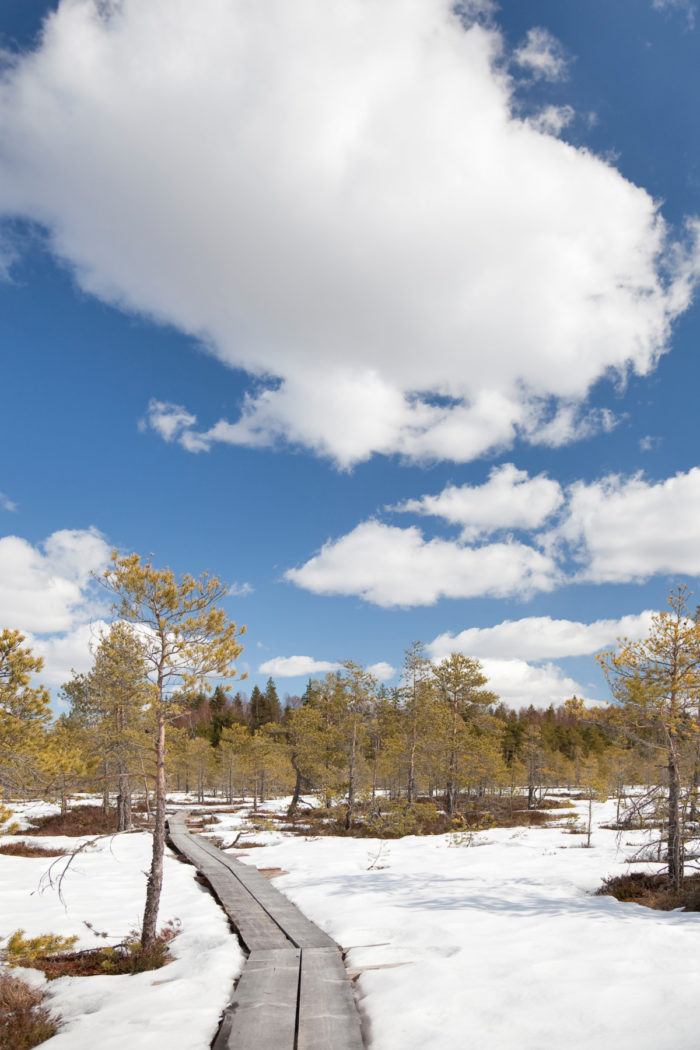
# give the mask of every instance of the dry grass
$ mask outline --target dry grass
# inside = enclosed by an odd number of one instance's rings
[[[77,806],[65,812],[37,819],[34,826],[22,834],[41,836],[82,836],[108,834],[117,833],[117,816],[116,811],[111,811],[105,814],[100,806],[88,806]]]
[[[679,891],[675,891],[669,884],[666,874],[651,874],[639,872],[633,872],[625,875],[607,878],[596,892],[597,895],[610,895],[621,901],[637,903],[655,910],[671,910],[682,908],[687,911],[700,911],[700,875],[693,875],[685,877]]]
[[[134,974],[161,968],[171,962],[170,945],[180,928],[180,921],[171,921],[161,929],[153,945],[148,949],[142,949],[138,931],[133,931],[122,944],[71,953],[63,953],[35,958],[31,965],[42,971],[49,980],[64,976],[87,976],[101,974]]]
[[[4,974],[0,978],[0,1050],[30,1050],[47,1040],[57,1032],[61,1023],[60,1019],[42,1004],[44,996],[41,990],[33,988],[19,978]]]
[[[0,845],[0,854],[4,855],[24,857],[28,858],[33,857],[52,858],[66,855],[66,850],[39,846],[23,842],[13,842]]]

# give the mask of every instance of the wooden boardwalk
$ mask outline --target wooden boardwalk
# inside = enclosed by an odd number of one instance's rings
[[[312,923],[253,866],[242,864],[218,849],[203,836],[190,834],[185,825],[185,814],[179,813],[168,818],[169,840],[177,851],[187,858],[207,881],[234,926],[249,956],[224,1017],[212,1050],[363,1050],[359,1018],[338,944]]]

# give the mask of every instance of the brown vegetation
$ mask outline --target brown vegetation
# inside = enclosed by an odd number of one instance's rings
[[[61,1025],[60,1019],[43,1005],[44,993],[39,989],[35,989],[19,978],[4,973],[0,978],[0,1050],[30,1050],[55,1034]]]
[[[700,874],[685,877],[679,889],[674,889],[666,874],[654,874],[634,872],[624,875],[607,878],[596,892],[597,895],[610,895],[621,901],[635,903],[657,910],[671,910],[682,908],[687,911],[700,911]]]
[[[33,827],[22,834],[40,836],[78,836],[95,835],[117,833],[117,815],[115,810],[105,813],[100,806],[84,805],[70,809],[66,812],[44,817],[37,818]]]
[[[406,835],[439,835],[455,831],[476,831],[494,827],[545,826],[560,815],[558,811],[569,806],[567,801],[546,800],[541,803],[541,809],[528,809],[526,796],[492,795],[470,799],[463,811],[451,817],[433,799],[421,798],[410,804],[404,799],[391,801],[384,799],[357,804],[354,815],[355,821],[349,829],[345,825],[345,808],[341,806],[306,808],[298,811],[294,818],[281,824],[281,829],[300,835],[365,837],[374,838],[400,838]],[[256,843],[240,842],[238,848],[249,848]]]
[[[153,943],[147,948],[142,948],[138,931],[132,931],[123,943],[113,946],[108,946],[76,952],[39,956],[33,959],[29,965],[42,971],[49,980],[64,976],[76,976],[134,974],[161,968],[171,962],[170,944],[179,931],[180,923],[172,920],[159,931]]]
[[[46,858],[52,858],[66,855],[66,850],[54,848],[44,847],[20,841],[21,842],[13,842],[0,845],[0,854],[5,855],[29,858],[37,857]]]

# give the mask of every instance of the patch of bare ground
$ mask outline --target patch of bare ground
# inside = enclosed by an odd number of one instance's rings
[[[636,903],[655,910],[672,910],[681,908],[687,911],[700,911],[700,873],[685,877],[679,891],[675,891],[669,883],[666,874],[652,874],[640,872],[632,872],[625,875],[611,877],[605,880],[595,895],[610,895],[623,902]]]
[[[0,976],[0,1050],[30,1050],[53,1036],[62,1024],[60,1018],[43,1005],[44,993],[15,976],[5,973]]]
[[[21,834],[39,836],[81,836],[117,833],[117,813],[113,810],[105,813],[100,806],[87,806],[78,806],[61,813],[36,819],[33,827],[26,830]]]
[[[0,845],[0,854],[4,855],[31,858],[39,857],[42,858],[53,858],[66,855],[66,850],[46,847],[23,842],[12,842]]]

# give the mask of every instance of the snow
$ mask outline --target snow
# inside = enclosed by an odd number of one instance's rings
[[[639,832],[626,833],[619,842],[616,831],[595,829],[591,849],[581,848],[585,838],[562,828],[495,829],[472,836],[409,837],[385,843],[367,839],[295,838],[267,832],[255,832],[254,839],[271,843],[239,859],[263,867],[279,867],[289,872],[274,884],[346,949],[349,971],[361,971],[356,988],[370,1050],[514,1050],[535,1050],[565,1046],[572,1050],[696,1050],[700,1023],[697,976],[700,966],[700,914],[664,913],[592,895],[606,876],[628,871],[624,860],[642,840]],[[595,806],[598,824],[614,820],[615,803]],[[222,816],[220,829],[236,827],[240,821]],[[587,802],[564,814],[587,811]]]
[[[112,975],[62,978],[46,983],[50,1007],[61,1014],[66,1024],[50,1042],[51,1050],[124,1050],[148,1050],[165,1045],[170,1050],[205,1050],[217,1029],[221,1012],[230,999],[233,983],[244,965],[244,956],[219,906],[195,880],[195,869],[168,855],[165,862],[164,885],[159,916],[161,925],[171,919],[179,919],[183,929],[171,944],[175,961],[161,969],[137,975]],[[104,838],[75,859],[63,883],[64,908],[55,889],[40,888],[51,860],[0,855],[0,928],[8,934],[20,926],[29,937],[49,932],[80,937],[75,949],[90,948],[120,941],[134,928],[139,928],[145,893],[145,876],[150,860],[150,837],[142,832]],[[46,847],[76,846],[76,838],[44,837],[32,841]],[[84,924],[88,922],[97,931],[109,933],[107,940],[99,939]],[[37,972],[22,968],[21,975],[30,974],[36,983]],[[47,812],[47,808],[35,807],[31,813]]]
[[[697,974],[700,969],[700,914],[664,913],[592,895],[605,876],[627,871],[625,860],[640,842],[640,831],[622,835],[596,827],[591,850],[582,848],[584,836],[570,834],[566,827],[496,829],[470,836],[410,837],[382,844],[379,840],[294,837],[272,830],[246,831],[244,838],[266,843],[239,858],[246,863],[287,871],[273,883],[346,949],[348,970],[360,973],[355,986],[369,1050],[538,1050],[560,1046],[581,1050],[696,1050],[700,1019]],[[206,1050],[244,959],[218,906],[194,880],[194,870],[170,857],[166,863],[161,919],[180,917],[183,931],[173,943],[177,961],[160,970],[138,976],[62,978],[47,985],[54,1005],[68,1023],[50,1044],[53,1050],[82,1050],[168,1046],[169,1050]],[[35,891],[47,860],[0,856],[0,912],[3,931],[79,933],[81,948],[98,944],[83,921],[120,939],[140,918],[150,843],[144,834],[108,838],[78,858],[64,885],[65,912],[54,891]],[[246,822],[246,813],[230,814],[206,806],[220,821],[207,830],[229,842]],[[598,824],[614,818],[614,803],[595,806]],[[586,802],[564,814],[584,813]],[[45,845],[76,840],[40,839]]]

